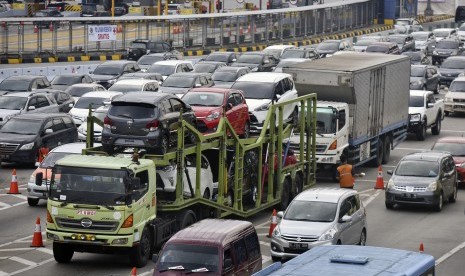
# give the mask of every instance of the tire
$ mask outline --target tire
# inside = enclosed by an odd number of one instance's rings
[[[290,194],[291,182],[288,180],[290,179],[286,177],[283,182],[282,185],[281,196],[281,200],[280,204],[281,210],[286,210],[290,202]]]
[[[272,256],[271,257],[273,262],[281,262],[281,258],[280,257]]]
[[[457,185],[454,185],[454,187],[453,192],[449,198],[449,202],[451,203],[455,203],[457,199]]]
[[[393,203],[385,202],[385,205],[387,209],[393,209],[394,208],[394,204]]]
[[[303,191],[303,179],[300,173],[297,173],[294,180],[294,186],[295,186],[294,190],[292,194],[292,198],[296,197],[297,195]]]
[[[439,196],[437,204],[434,207],[435,211],[440,212],[442,211],[444,200],[442,191],[441,194]]]
[[[164,134],[160,142],[160,146],[159,147],[155,149],[155,153],[161,155],[163,155],[168,151],[169,143],[167,135]]]
[[[139,245],[135,246],[131,249],[130,256],[129,255],[130,259],[131,266],[134,266],[138,268],[144,267],[147,263],[151,253],[151,239],[149,230],[146,227],[143,231],[140,241]]]
[[[450,112],[448,111],[444,111],[444,115],[447,116],[451,115],[450,114]]]
[[[113,155],[114,151],[114,147],[112,145],[102,144],[102,147],[103,151],[110,155]]]
[[[384,157],[383,156],[384,149],[383,146],[383,141],[380,139],[378,139],[377,147],[377,151],[376,149],[377,156],[370,162],[372,167],[377,167],[381,165]]]
[[[208,199],[212,198],[211,197],[211,194],[209,188],[206,188],[203,194],[203,198]]]
[[[37,198],[27,198],[28,204],[29,206],[34,207],[38,205],[39,199]]]
[[[367,239],[366,231],[367,230],[363,229],[360,236],[360,240],[358,244],[356,245],[365,246],[366,244],[366,237]]]
[[[390,159],[391,149],[391,140],[389,136],[387,136],[384,141],[383,148],[383,153],[382,164],[386,164],[388,163]]]
[[[442,120],[440,113],[438,113],[437,116],[435,124],[431,129],[432,135],[439,135],[441,130],[441,123],[442,125],[441,118]]]
[[[53,254],[56,261],[56,262],[61,263],[69,263],[71,260],[73,256],[74,252],[74,250],[70,245],[61,243],[53,242]]]
[[[426,131],[427,127],[426,126],[426,122],[423,122],[421,128],[417,130],[416,134],[417,140],[422,141],[424,141],[426,136]]]
[[[248,121],[247,120],[244,126],[244,132],[241,136],[240,134],[240,138],[246,139],[244,138],[249,138],[250,134],[250,122]]]
[[[184,211],[180,213],[179,217],[177,219],[178,224],[180,228],[178,229],[183,229],[195,223],[196,222],[196,218],[195,214],[192,210],[188,209],[189,210],[184,210]]]

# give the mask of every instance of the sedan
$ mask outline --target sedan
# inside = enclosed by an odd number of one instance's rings
[[[419,32],[415,32],[411,33],[415,41],[415,49],[418,51],[424,51],[426,55],[431,55],[436,45],[436,40],[433,32],[429,31],[417,31]]]
[[[105,87],[101,85],[96,83],[91,83],[87,84],[81,83],[83,84],[76,84],[72,85],[65,90],[65,92],[69,93],[74,99],[76,101],[83,95],[88,92],[101,91],[106,91]]]
[[[438,69],[436,66],[426,65],[411,65],[410,86],[410,90],[427,90],[432,91],[436,94],[440,93],[439,92],[439,78]]]
[[[465,56],[453,56],[455,57],[450,57],[446,58],[439,69],[440,77],[440,83],[446,85],[450,85],[451,82],[461,73],[465,71]]]
[[[193,72],[198,73],[209,73],[213,74],[216,70],[227,65],[223,62],[202,61],[200,61],[194,65],[194,69]]]
[[[212,78],[215,87],[230,88],[238,78],[242,76],[251,72],[250,68],[248,67],[222,66],[224,67],[219,68],[213,73]]]
[[[184,95],[182,99],[183,101],[191,106],[194,111],[197,118],[197,127],[199,131],[206,133],[211,132],[215,132],[222,117],[226,117],[236,133],[244,138],[248,137],[250,129],[250,121],[247,104],[241,91],[232,89],[212,88],[194,88]]]
[[[376,42],[367,46],[366,51],[368,53],[372,52],[379,53],[390,54],[397,55],[401,52],[397,44],[393,42]]]
[[[412,65],[421,65],[419,64],[427,65],[431,64],[431,62],[423,51],[409,51],[407,52],[403,52],[402,55],[405,55],[410,57],[410,61]]]
[[[443,137],[437,140],[431,149],[435,151],[447,152],[451,153],[454,161],[457,172],[457,179],[460,184],[465,185],[465,137],[450,137]]]
[[[225,52],[219,51],[217,52],[210,53],[207,57],[205,57],[204,61],[210,61],[223,62],[227,64],[228,66],[237,61],[237,54],[234,52]]]
[[[209,87],[213,85],[213,82],[211,78],[211,74],[205,73],[200,73],[186,72],[184,73],[176,73],[171,75],[167,78],[165,80],[160,88],[160,92],[175,94],[181,97],[186,93],[192,88],[199,87]]]

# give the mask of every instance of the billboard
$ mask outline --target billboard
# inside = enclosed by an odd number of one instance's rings
[[[95,42],[102,41],[116,41],[117,27],[117,25],[93,25],[95,26],[90,25],[89,27],[88,25],[88,40],[91,41]]]

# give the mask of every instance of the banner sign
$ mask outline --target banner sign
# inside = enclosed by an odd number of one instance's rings
[[[116,25],[97,25],[93,26],[88,26],[88,40],[93,42],[102,41],[116,41],[117,27]]]

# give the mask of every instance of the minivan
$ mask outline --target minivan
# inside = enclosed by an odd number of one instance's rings
[[[155,263],[154,275],[171,275],[182,267],[182,272],[193,273],[197,275],[250,275],[261,270],[262,266],[262,259],[259,241],[256,231],[251,222],[236,220],[212,219],[205,219],[178,232],[168,240],[158,255],[154,255],[153,259]],[[203,271],[206,274],[198,274]]]

